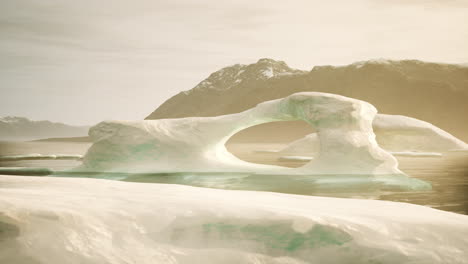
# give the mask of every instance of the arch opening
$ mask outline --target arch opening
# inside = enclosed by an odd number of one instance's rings
[[[313,156],[310,152],[319,153],[319,144],[314,144],[312,151],[308,151],[307,155],[293,155],[287,147],[306,136],[316,132],[316,130],[309,124],[302,120],[295,121],[277,121],[256,125],[242,130],[231,136],[225,144],[226,149],[233,155],[241,160],[252,163],[281,166],[295,168],[305,165]],[[309,146],[302,146],[305,148],[311,147]]]

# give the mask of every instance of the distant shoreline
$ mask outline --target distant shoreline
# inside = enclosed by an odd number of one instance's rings
[[[28,142],[92,142],[91,138],[88,136],[84,136],[82,137],[65,137],[47,138],[43,139],[31,140]]]

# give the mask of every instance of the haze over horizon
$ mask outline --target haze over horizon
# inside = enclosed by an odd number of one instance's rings
[[[77,2],[52,0],[4,0],[0,5],[0,116],[15,115],[37,120],[44,119],[72,124],[87,125],[106,119],[142,119],[167,99],[181,91],[190,89],[213,72],[223,67],[237,63],[248,64],[265,57],[284,61],[293,68],[309,70],[315,65],[341,65],[374,58],[407,59],[449,63],[468,63],[468,1],[418,0],[374,1],[370,0],[332,1],[299,0],[289,1],[205,1],[158,1],[142,0],[137,3],[121,0],[92,1],[86,0]]]

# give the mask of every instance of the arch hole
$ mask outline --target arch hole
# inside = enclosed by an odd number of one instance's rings
[[[319,151],[319,144],[314,144],[314,148],[309,150],[308,146],[303,146],[299,149],[285,149],[289,144],[315,132],[314,128],[310,125],[300,119],[299,121],[283,121],[266,123],[250,127],[238,132],[229,139],[225,145],[228,151],[238,158],[245,161],[253,163],[291,167],[299,167],[310,161],[305,158],[315,156]]]

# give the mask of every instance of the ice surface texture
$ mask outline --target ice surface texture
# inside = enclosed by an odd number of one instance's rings
[[[153,172],[236,171],[265,172],[293,174],[401,174],[397,167],[397,161],[393,156],[378,146],[373,132],[372,123],[378,110],[367,102],[332,94],[311,92],[295,93],[285,98],[262,103],[251,109],[240,113],[214,117],[198,117],[173,119],[135,121],[105,121],[91,128],[89,133],[94,143],[85,156],[81,167],[76,170],[103,171]],[[291,169],[250,163],[239,160],[226,150],[225,143],[233,135],[243,129],[263,123],[290,120],[303,120],[311,125],[317,132],[317,137],[320,143],[320,154],[301,168]]]
[[[263,192],[218,190],[176,185],[131,183],[95,179],[0,176],[0,263],[33,264],[45,263],[52,264],[74,263],[85,264],[147,264],[191,264],[195,263],[212,264],[264,263],[273,264],[333,264],[340,263],[355,264],[378,263],[385,264],[468,263],[468,216],[451,213],[416,205],[383,201],[314,197]]]
[[[373,125],[379,145],[386,150],[399,152],[406,151],[431,152],[444,152],[454,150],[468,149],[468,145],[447,132],[427,122],[406,116],[396,115],[390,115],[378,114],[375,119]]]
[[[373,122],[373,128],[376,135],[376,140],[381,147],[395,155],[420,156],[440,156],[439,152],[468,150],[468,145],[447,132],[427,122],[406,116],[397,115],[377,114]],[[313,156],[319,152],[320,144],[317,133],[313,133],[291,143],[279,152],[285,155],[298,155]]]

